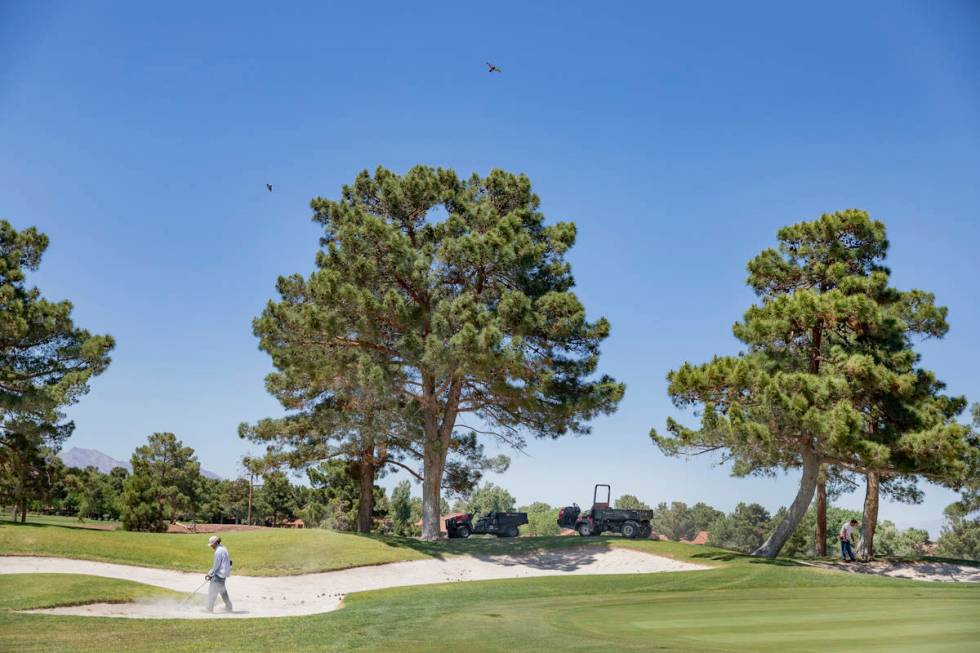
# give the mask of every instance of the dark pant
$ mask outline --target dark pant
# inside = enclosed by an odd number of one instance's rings
[[[842,560],[845,560],[849,557],[852,561],[857,560],[855,556],[852,549],[851,542],[848,540],[841,540],[841,550]]]

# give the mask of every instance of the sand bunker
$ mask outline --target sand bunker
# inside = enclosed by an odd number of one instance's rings
[[[831,563],[815,564],[823,568],[852,573],[861,573],[917,580],[940,582],[980,582],[980,567],[937,561],[927,561],[903,562],[883,560],[869,562],[843,563]]]
[[[441,559],[402,562],[312,574],[278,577],[233,576],[226,584],[236,612],[228,614],[217,608],[214,615],[203,612],[203,595],[182,606],[177,600],[113,604],[102,603],[31,611],[50,614],[139,618],[214,618],[275,617],[317,614],[337,609],[347,593],[394,587],[466,581],[567,575],[630,574],[697,570],[705,567],[632,550],[579,547],[508,556],[454,556]],[[203,581],[203,574],[179,572],[133,566],[59,558],[15,556],[0,557],[0,573],[72,573],[124,579],[189,593]]]

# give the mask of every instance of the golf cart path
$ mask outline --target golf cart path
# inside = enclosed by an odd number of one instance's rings
[[[273,617],[308,615],[336,610],[347,593],[395,587],[467,581],[567,575],[632,574],[698,570],[706,567],[624,548],[601,548],[583,546],[564,549],[495,556],[462,555],[424,560],[400,562],[326,572],[279,577],[233,576],[226,583],[235,611],[229,615],[217,606],[214,616],[201,611],[207,587],[185,604],[172,600],[116,604],[100,603],[31,611],[50,614],[144,618]],[[71,573],[129,580],[188,593],[203,582],[203,574],[64,558],[17,556],[0,556],[0,573]]]

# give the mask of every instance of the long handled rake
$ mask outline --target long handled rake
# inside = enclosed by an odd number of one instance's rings
[[[203,587],[209,580],[206,580],[203,582],[183,599],[178,605],[183,605]]]

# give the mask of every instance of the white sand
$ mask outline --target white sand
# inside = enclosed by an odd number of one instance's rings
[[[942,582],[980,582],[980,568],[971,566],[945,562],[933,561],[899,562],[883,560],[870,562],[838,563],[819,563],[815,565],[823,568],[852,573],[860,573],[927,581]]]
[[[605,549],[584,546],[509,556],[454,556],[441,559],[401,562],[320,573],[278,577],[232,576],[227,582],[227,588],[234,605],[235,613],[225,614],[219,598],[214,616],[202,611],[206,586],[184,606],[175,601],[162,601],[116,604],[101,603],[33,611],[52,614],[141,618],[277,617],[316,614],[337,609],[347,593],[394,587],[465,581],[568,575],[629,574],[698,570],[706,567],[632,550],[617,548]],[[133,566],[60,558],[16,556],[0,556],[0,573],[72,573],[124,579],[189,593],[203,581],[203,574],[179,572]]]

